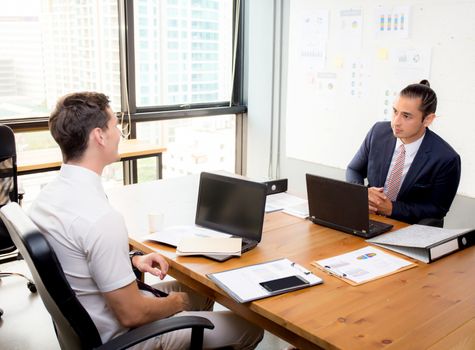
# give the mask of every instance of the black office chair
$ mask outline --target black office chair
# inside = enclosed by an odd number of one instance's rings
[[[0,217],[4,222],[13,240],[27,263],[44,304],[52,317],[57,337],[62,349],[125,349],[143,341],[161,334],[184,328],[191,328],[191,349],[202,349],[204,328],[213,329],[214,325],[206,318],[194,316],[185,316],[169,318],[157,321],[132,330],[103,344],[94,323],[77,298],[67,281],[61,266],[54,252],[46,239],[17,203],[11,202],[0,209]]]
[[[11,201],[18,202],[17,168],[16,161],[16,150],[14,133],[8,126],[0,124],[0,208]],[[10,261],[18,259],[18,252],[8,233],[7,229],[0,219],[0,263],[4,263]],[[27,279],[27,285],[31,292],[37,292],[34,283],[27,277],[19,273],[11,272],[0,272],[0,278],[12,276],[19,276]],[[0,318],[4,311],[0,309]]]

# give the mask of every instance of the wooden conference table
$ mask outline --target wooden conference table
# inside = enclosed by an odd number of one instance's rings
[[[62,163],[62,158],[60,148],[50,148],[48,149],[44,149],[18,152],[17,157],[17,166],[18,174],[22,175],[48,171],[59,170]],[[153,144],[135,139],[128,139],[119,143],[119,161],[126,161],[149,157],[157,157],[157,169],[158,177],[162,178],[162,153],[166,151],[166,148]]]
[[[398,273],[355,287],[312,267],[311,261],[329,257],[362,247],[366,245],[363,239],[314,224],[308,221],[279,212],[266,214],[262,241],[256,248],[237,258],[221,263],[199,257],[177,257],[173,248],[150,242],[141,243],[138,236],[147,232],[147,213],[154,210],[165,211],[166,225],[187,224],[192,223],[198,183],[197,177],[165,180],[126,186],[108,192],[109,201],[124,214],[131,237],[129,242],[134,248],[147,252],[157,251],[163,254],[170,264],[170,275],[196,290],[209,296],[241,316],[257,324],[302,349],[430,349],[434,350],[454,348],[461,349],[473,348],[475,343],[475,247],[469,248],[428,265],[418,262],[418,267]],[[206,274],[276,259],[286,257],[310,269],[324,280],[324,284],[245,304],[236,303],[207,278]],[[378,217],[378,219],[394,224],[395,229],[403,227],[403,223]]]

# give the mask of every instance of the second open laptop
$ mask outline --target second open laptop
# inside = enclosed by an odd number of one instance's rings
[[[201,172],[196,213],[195,224],[199,226],[229,234],[233,236],[242,238],[242,253],[254,248],[261,241],[265,209],[267,186],[264,184],[230,176],[225,176],[211,173]],[[205,255],[205,256],[218,261],[225,261],[233,256],[225,256]]]
[[[362,185],[355,184],[310,174],[306,174],[306,180],[309,209],[309,217],[312,222],[338,230],[366,238],[370,238],[388,231],[393,227],[392,225],[369,219],[368,208],[368,188]]]

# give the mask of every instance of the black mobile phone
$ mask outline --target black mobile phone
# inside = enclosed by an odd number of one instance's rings
[[[309,282],[300,277],[301,276],[294,275],[286,277],[272,280],[271,280],[258,283],[263,287],[270,292],[274,292],[289,289],[294,287],[301,286],[309,284]]]

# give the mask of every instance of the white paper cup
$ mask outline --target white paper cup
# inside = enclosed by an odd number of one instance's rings
[[[148,214],[148,218],[149,230],[150,233],[156,232],[162,230],[164,225],[164,213],[157,212],[153,212]]]

